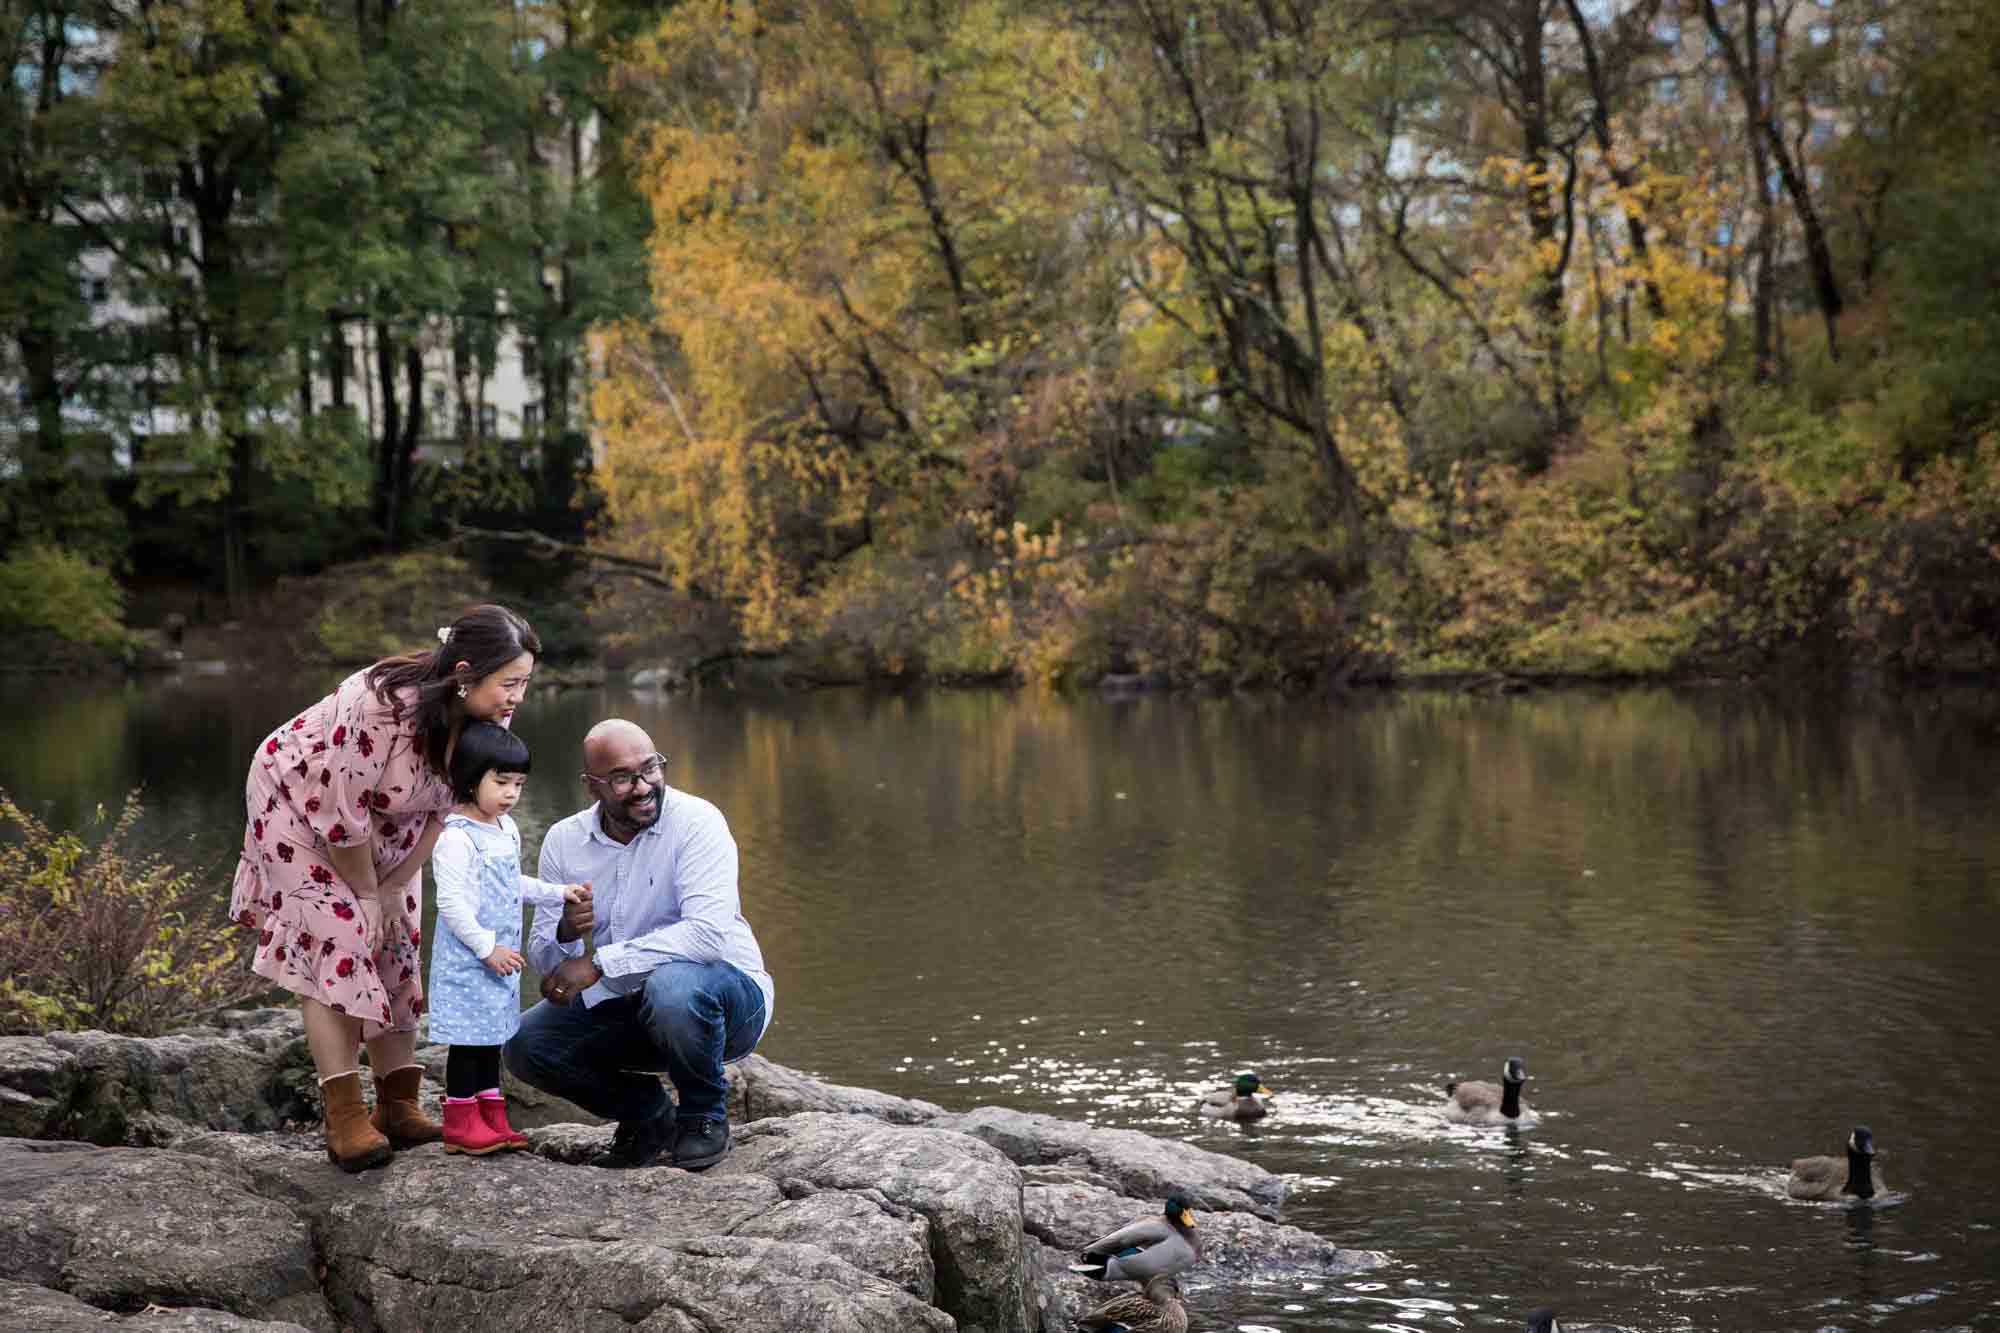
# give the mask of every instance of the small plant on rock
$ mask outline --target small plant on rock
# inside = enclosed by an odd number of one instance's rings
[[[0,827],[12,835],[0,844],[0,1035],[95,1029],[152,1037],[199,1011],[242,1001],[267,988],[246,966],[250,933],[229,928],[207,902],[212,892],[197,889],[195,875],[177,869],[155,854],[134,854],[128,846],[143,809],[137,792],[130,793],[115,820],[99,805],[94,821],[104,832],[92,843],[77,833],[52,831],[0,789]]]

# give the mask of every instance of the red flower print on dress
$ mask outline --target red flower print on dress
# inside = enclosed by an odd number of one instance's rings
[[[412,913],[416,912],[418,907],[417,901],[413,894],[406,894],[406,910]]]
[[[283,905],[283,896],[282,892],[273,892],[270,901],[270,906],[273,911],[279,910]]]
[[[269,945],[273,937],[273,932],[267,928],[261,931],[260,936],[260,947]]]
[[[321,802],[318,796],[311,796],[306,799],[303,807],[307,813],[318,813],[321,808]]]
[[[298,776],[302,778],[306,777],[309,772],[309,766],[306,760],[302,759],[295,765],[295,770]]]
[[[337,823],[327,832],[328,841],[335,844],[344,844],[348,837],[344,824]]]
[[[268,798],[264,813],[268,814],[274,811],[277,800],[276,796]]]
[[[274,958],[279,961],[283,961],[286,957],[286,948],[282,945],[278,945],[274,951]]]
[[[405,835],[404,839],[400,845],[402,850],[407,851],[413,846],[417,832],[412,827]]]
[[[337,725],[334,730],[331,737],[332,744],[336,747],[344,745],[346,734],[346,729],[344,725]]]
[[[289,864],[293,858],[293,847],[288,843],[280,841],[276,846],[276,853],[280,861]]]
[[[343,978],[349,977],[354,973],[354,958],[350,955],[341,958],[336,965],[335,970],[336,976]]]
[[[408,983],[411,979],[413,975],[413,969],[406,965],[401,968],[401,972],[399,980],[399,986]]]
[[[288,784],[281,782],[279,786],[279,794],[281,798],[289,802],[292,797]]]
[[[321,941],[321,953],[323,957],[331,954],[335,948],[335,942],[330,938]]]
[[[379,831],[382,838],[386,841],[394,838],[396,831],[396,827],[392,822],[384,821],[379,827]]]
[[[413,928],[410,932],[410,943],[412,948],[420,948],[421,942],[421,933],[419,929]]]
[[[351,903],[344,901],[336,901],[331,906],[331,910],[338,919],[345,920],[352,920],[355,916],[355,909]]]
[[[265,749],[266,756],[275,755],[279,747],[279,741],[276,736],[272,736],[267,742]]]
[[[376,965],[372,957],[363,958],[364,965],[371,974],[376,972]]]
[[[295,718],[291,726],[291,730],[295,731],[302,730],[306,725],[304,717]]]
[[[314,936],[308,931],[301,931],[295,942],[295,946],[302,951],[310,951],[316,942]]]
[[[372,755],[374,744],[370,735],[365,729],[357,732],[357,746],[361,755],[365,758]]]
[[[237,919],[239,925],[247,928],[255,926],[255,918],[252,909],[246,907],[239,915]]]
[[[331,781],[331,769],[326,769],[321,771],[320,784],[323,788],[329,786]]]
[[[389,1022],[393,1021],[393,1015],[388,1005],[386,1003],[381,1006],[381,1018],[383,1022]]]
[[[323,865],[316,865],[311,867],[310,875],[313,881],[320,884],[329,884],[333,882],[334,877],[329,869]]]
[[[261,842],[264,837],[264,825],[261,818],[257,818],[253,820],[252,828],[255,840]]]

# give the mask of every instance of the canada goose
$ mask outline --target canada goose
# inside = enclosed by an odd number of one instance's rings
[[[1245,1071],[1236,1077],[1232,1089],[1219,1089],[1206,1094],[1197,1104],[1197,1111],[1204,1117],[1244,1121],[1262,1118],[1268,1113],[1266,1105],[1257,1099],[1257,1093],[1270,1094],[1254,1072]]]
[[[1787,1187],[1788,1196],[1796,1199],[1837,1201],[1849,1195],[1867,1200],[1887,1185],[1871,1170],[1875,1152],[1871,1130],[1864,1126],[1856,1126],[1847,1141],[1845,1162],[1834,1156],[1813,1156],[1793,1160]]]
[[[1194,1232],[1194,1219],[1189,1203],[1177,1192],[1168,1196],[1161,1214],[1137,1220],[1090,1243],[1079,1253],[1083,1262],[1069,1265],[1069,1271],[1103,1281],[1131,1280],[1142,1283],[1155,1276],[1176,1274],[1189,1268],[1201,1258],[1200,1243]]]
[[[1077,1319],[1077,1328],[1085,1330],[1100,1330],[1104,1333],[1186,1333],[1189,1323],[1178,1284],[1171,1275],[1157,1274],[1147,1280],[1142,1292],[1126,1292],[1112,1298]]]
[[[1536,1118],[1533,1110],[1521,1101],[1521,1088],[1527,1076],[1524,1064],[1519,1057],[1508,1057],[1503,1067],[1503,1079],[1500,1085],[1482,1081],[1447,1082],[1444,1087],[1448,1100],[1445,1110],[1447,1118],[1455,1122],[1477,1125],[1525,1125],[1534,1123]]]

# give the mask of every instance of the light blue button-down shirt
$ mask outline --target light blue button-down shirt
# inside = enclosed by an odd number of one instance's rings
[[[737,848],[722,812],[704,799],[662,785],[658,820],[626,844],[605,834],[597,804],[555,823],[543,838],[538,877],[558,884],[588,882],[592,885],[594,959],[605,975],[580,996],[587,1007],[642,988],[653,970],[668,961],[729,962],[753,980],[764,995],[766,1029],[775,1008],[775,992],[758,945],[739,905]],[[537,906],[528,941],[528,958],[541,973],[585,952],[584,941],[558,942],[561,906]]]

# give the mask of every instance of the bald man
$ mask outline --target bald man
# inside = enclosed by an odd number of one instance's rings
[[[663,758],[644,729],[615,718],[598,724],[585,736],[583,783],[596,802],[549,829],[539,854],[541,877],[591,886],[588,901],[536,910],[528,945],[529,960],[542,972],[542,1002],[531,1008],[503,1052],[516,1077],[618,1123],[612,1146],[596,1160],[603,1166],[633,1167],[667,1163],[697,1172],[714,1165],[729,1151],[724,1064],[747,1056],[760,1040],[774,1007],[774,990],[757,942],[739,907],[737,849],[722,813],[708,802],[663,783]],[[670,1103],[656,1076],[665,1072],[678,1100]]]

